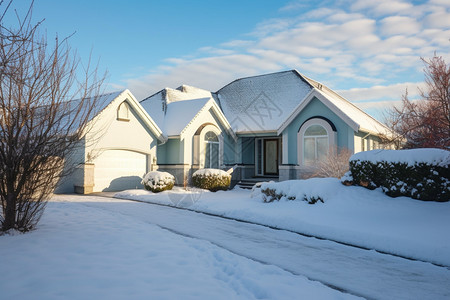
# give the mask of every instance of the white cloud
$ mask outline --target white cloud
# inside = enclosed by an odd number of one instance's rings
[[[421,80],[423,66],[418,57],[431,57],[436,50],[438,54],[450,53],[450,30],[448,23],[449,17],[445,5],[436,0],[431,5],[415,5],[402,1],[385,1],[361,0],[348,7],[343,4],[329,5],[304,13],[303,1],[295,1],[284,7],[282,11],[299,12],[295,17],[270,19],[257,24],[246,40],[238,39],[198,49],[195,53],[187,53],[182,56],[167,59],[156,69],[152,70],[145,76],[124,80],[128,88],[140,99],[167,86],[176,87],[182,84],[190,84],[215,91],[222,86],[237,78],[295,68],[306,75],[342,91],[351,100],[359,100],[363,102],[392,101],[401,97],[405,86],[410,86],[409,92],[413,92],[415,83],[401,83]],[[370,85],[374,87],[351,89],[347,88]]]
[[[392,16],[384,18],[381,22],[381,27],[380,29],[383,35],[389,35],[389,36],[393,35],[402,34],[411,35],[415,34],[420,31],[421,27],[419,23],[413,18],[402,16]]]
[[[374,102],[370,100],[400,100],[407,90],[408,92],[408,96],[413,99],[419,97],[419,87],[424,88],[424,82],[405,82],[388,85],[378,85],[367,88],[354,88],[347,90],[341,90],[337,92],[347,99],[353,102],[363,103],[364,102]]]

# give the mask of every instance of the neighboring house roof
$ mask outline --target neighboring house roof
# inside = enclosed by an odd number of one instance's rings
[[[220,108],[214,99],[211,92],[201,89],[185,85],[182,85],[176,89],[166,88],[144,99],[140,103],[153,119],[160,125],[162,130],[166,136],[173,137],[182,136],[197,117],[204,111],[212,109],[219,120],[231,136],[236,137]]]
[[[311,84],[307,81],[295,70],[281,72],[237,79],[219,90],[216,94],[222,109],[236,133],[259,132],[271,131],[275,132],[297,106],[308,94],[313,88]]]
[[[279,135],[295,118],[312,99],[317,98],[332,111],[337,115],[355,131],[361,131],[376,135],[380,134],[390,134],[390,130],[386,126],[369,115],[347,100],[326,86],[299,73],[297,73],[301,76],[313,86],[313,88],[307,96],[301,101],[290,115],[277,130]]]
[[[166,142],[167,138],[164,136],[162,131],[154,121],[142,107],[136,99],[131,93],[128,89],[120,91],[101,95],[96,99],[96,104],[90,112],[90,119],[93,119],[98,116],[111,104],[116,101],[126,101],[134,110],[143,122],[158,139],[162,142]],[[74,100],[75,103],[79,100]]]

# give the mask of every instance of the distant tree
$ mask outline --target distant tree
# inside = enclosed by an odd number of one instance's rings
[[[425,65],[424,73],[425,75],[425,90],[419,89],[421,99],[416,101],[411,101],[408,97],[407,91],[402,97],[402,103],[400,107],[395,107],[388,111],[386,123],[395,133],[391,136],[383,136],[383,142],[387,144],[392,144],[396,148],[404,147],[405,148],[431,148],[429,147],[450,149],[450,67],[441,56],[435,55],[430,59],[421,58]]]
[[[12,229],[27,231],[33,229],[41,217],[48,199],[59,179],[67,174],[69,168],[63,168],[87,131],[92,109],[99,94],[104,77],[97,77],[97,68],[83,67],[68,44],[67,39],[61,41],[56,37],[51,47],[45,36],[38,32],[40,22],[34,25],[31,22],[32,4],[23,19],[17,14],[17,26],[13,28],[4,24],[5,17],[11,10],[12,1],[5,4],[2,0],[0,4],[0,176],[0,232]]]

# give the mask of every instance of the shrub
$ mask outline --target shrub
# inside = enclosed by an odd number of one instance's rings
[[[325,200],[330,198],[330,194],[324,186],[332,187],[339,186],[339,181],[335,178],[310,178],[312,179],[300,180],[291,180],[279,182],[270,182],[262,183],[260,190],[263,202],[270,203],[268,202],[291,200],[304,201],[310,204],[315,204],[319,202],[325,203]],[[336,193],[334,188],[330,188],[332,194]]]
[[[206,189],[214,192],[220,190],[226,190],[229,188],[231,181],[231,175],[226,172],[222,170],[216,169],[202,169],[195,172],[192,177],[192,182],[194,186],[199,188]]]
[[[161,192],[167,190],[171,190],[175,184],[175,180],[174,176],[169,173],[165,172],[156,171],[152,171],[152,172],[147,173],[144,177],[141,183],[144,185],[145,189],[151,191],[155,193]]]
[[[442,202],[450,200],[450,171],[449,167],[450,159],[450,152],[445,150],[435,149],[416,149],[412,150],[374,150],[355,154],[350,161],[350,173],[343,178],[343,182],[348,182],[348,178],[351,178],[354,184],[366,187],[371,189],[380,187],[385,194],[392,197],[406,196],[421,200]]]

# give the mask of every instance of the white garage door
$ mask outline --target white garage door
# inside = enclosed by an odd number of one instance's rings
[[[94,191],[98,192],[103,191],[117,191],[127,189],[141,188],[143,186],[140,183],[147,170],[147,155],[132,151],[118,150],[107,150],[100,155],[94,162],[95,166],[94,171]]]

